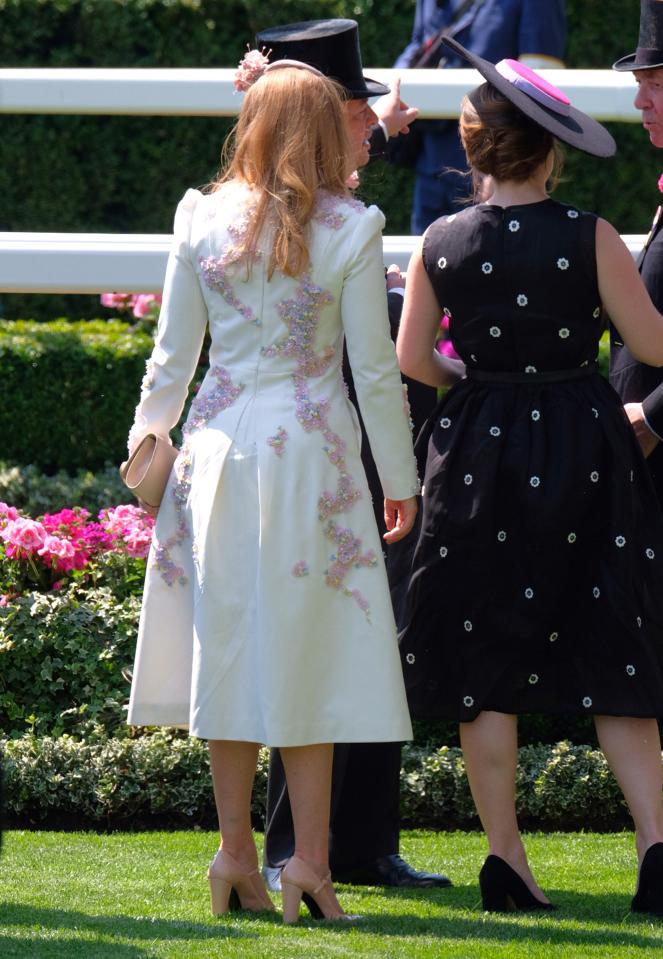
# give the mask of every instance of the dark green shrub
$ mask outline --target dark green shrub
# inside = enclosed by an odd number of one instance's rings
[[[33,116],[3,116],[0,146],[0,191],[3,197],[0,230],[170,232],[175,204],[187,186],[204,184],[215,173],[222,141],[230,127],[230,120],[211,118]],[[315,17],[350,16],[359,20],[365,66],[390,66],[410,37],[415,0],[318,0],[313,11],[310,0],[121,0],[0,0],[0,63],[4,66],[102,66],[199,67],[234,66],[257,30],[268,25]],[[620,154],[613,160],[600,162],[569,149],[566,180],[556,195],[608,217],[622,233],[645,233],[659,197],[656,185],[661,163],[638,124],[614,124]],[[636,48],[639,6],[614,0],[590,3],[585,0],[567,0],[569,35],[567,63],[573,67],[607,68],[619,56]],[[413,174],[378,163],[364,175],[363,197],[382,206],[387,216],[387,233],[408,233]],[[0,312],[9,317],[32,315],[47,319],[58,312],[87,317],[97,311],[93,298],[6,296],[0,297]]]
[[[214,824],[215,816],[206,743],[169,732],[160,732],[133,740],[107,738],[101,734],[83,743],[66,736],[56,738],[27,735],[20,739],[0,741],[4,752],[6,809],[8,816],[37,823],[60,822],[66,816],[80,827],[83,823],[122,826],[149,825],[151,816],[174,825],[186,823]],[[554,746],[521,747],[516,803],[520,820],[530,828],[615,830],[630,824],[620,791],[602,754],[589,746],[572,746],[563,741]],[[446,828],[478,827],[460,750],[444,747],[434,751],[405,746],[401,776],[401,814],[404,822],[415,827]],[[264,820],[268,751],[262,749],[253,797],[253,813],[257,822]]]
[[[20,466],[0,461],[0,501],[11,505],[33,517],[77,506],[85,508],[95,517],[101,509],[134,501],[121,480],[117,467],[111,464],[95,472],[87,470],[77,470],[73,476],[62,470],[52,475],[45,474],[34,465]]]
[[[138,397],[146,359],[152,348],[152,338],[144,333],[132,332],[124,323],[103,321],[71,323],[60,319],[46,325],[24,321],[0,323],[0,377],[3,399],[0,405],[0,431],[3,436],[3,457],[17,463],[31,463],[49,472],[59,469],[99,468],[109,461],[119,463],[125,457],[127,436]]]
[[[20,735],[30,728],[42,735],[57,735],[63,732],[85,733],[91,722],[103,724],[107,731],[115,731],[124,725],[130,686],[122,674],[133,662],[140,603],[140,599],[116,588],[122,571],[118,570],[112,590],[108,584],[84,589],[78,585],[59,592],[27,594],[0,608],[0,729],[6,735]],[[113,582],[112,571],[105,576]]]

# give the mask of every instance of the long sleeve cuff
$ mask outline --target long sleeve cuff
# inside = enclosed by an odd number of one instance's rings
[[[651,393],[644,399],[642,403],[644,419],[647,426],[653,434],[657,436],[659,440],[663,440],[663,382]]]

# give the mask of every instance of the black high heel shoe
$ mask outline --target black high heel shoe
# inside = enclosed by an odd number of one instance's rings
[[[637,890],[631,904],[631,912],[646,913],[663,916],[663,843],[655,843],[647,849],[640,868]]]
[[[479,875],[479,882],[482,898],[483,910],[494,912],[504,912],[538,910],[552,910],[556,908],[553,904],[539,900],[529,889],[525,883],[506,861],[496,855],[489,855],[483,865]]]

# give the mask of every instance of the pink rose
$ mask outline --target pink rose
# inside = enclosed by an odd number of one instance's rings
[[[46,531],[42,524],[33,520],[22,518],[17,518],[7,524],[5,528],[0,531],[0,536],[10,545],[27,553],[35,551],[42,546],[47,535]]]
[[[141,318],[149,314],[157,306],[161,303],[161,296],[157,294],[139,294],[134,299],[132,306],[132,310],[134,317]]]
[[[142,521],[143,511],[137,506],[127,504],[104,510],[100,512],[99,517],[102,522],[105,529],[109,532],[121,536],[123,532],[137,523]]]
[[[86,509],[77,507],[75,510],[69,509],[63,509],[59,512],[55,514],[44,514],[41,521],[47,531],[52,532],[60,531],[70,536],[72,535],[79,534],[87,518],[90,514]]]
[[[0,607],[5,607],[7,606],[9,602],[9,598],[6,594],[2,594],[1,596],[0,594]]]
[[[152,536],[151,531],[144,529],[133,529],[125,539],[126,549],[129,556],[136,558],[146,558],[149,552]]]
[[[658,182],[658,187],[659,191],[663,193],[663,174],[660,175]]]
[[[73,568],[75,564],[76,552],[72,543],[65,539],[49,535],[47,535],[43,545],[38,552],[44,561],[52,563],[57,570],[62,572],[67,571]]]
[[[51,535],[47,535],[43,545],[38,551],[39,555],[51,558],[66,559],[70,559],[74,557],[75,551],[74,547],[70,541],[57,537]]]
[[[0,522],[4,519],[7,521],[12,521],[17,519],[19,515],[18,511],[16,508],[9,506],[3,502],[0,502]]]
[[[100,298],[101,304],[106,307],[120,311],[129,310],[132,304],[133,295],[128,293],[103,293]]]

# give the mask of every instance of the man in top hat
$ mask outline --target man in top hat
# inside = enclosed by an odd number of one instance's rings
[[[330,859],[333,881],[404,887],[449,886],[448,877],[415,870],[399,856],[399,797],[401,750],[399,742],[335,745],[332,784],[330,840]],[[267,29],[257,35],[256,44],[272,62],[283,58],[305,61],[339,82],[346,94],[345,112],[357,168],[368,164],[371,153],[380,153],[388,138],[407,128],[418,112],[401,101],[398,81],[391,92],[387,86],[363,76],[357,24],[354,20],[338,19],[290,24]],[[280,868],[294,852],[294,834],[285,777],[278,750],[273,750],[270,762],[265,835],[265,877],[271,889],[280,888]],[[437,402],[435,389],[412,383],[409,396],[415,431],[421,426]],[[363,428],[362,458],[371,490],[378,526],[384,533],[383,494]],[[393,287],[399,288],[399,275],[395,270],[387,280],[391,288],[388,299],[390,321],[395,338],[403,299]],[[344,374],[352,399],[354,391],[348,364],[344,364]],[[369,97],[380,96],[375,112],[368,103]]]
[[[282,59],[295,59],[308,63],[339,82],[346,94],[345,112],[358,167],[366,165],[371,156],[382,152],[389,138],[408,131],[408,126],[417,116],[418,110],[400,101],[400,80],[396,81],[392,90],[384,84],[364,76],[356,21],[348,19],[331,19],[300,22],[273,27],[261,31],[256,37],[257,47],[265,52],[271,62]],[[370,107],[368,98],[381,97],[376,106],[377,113]]]
[[[613,327],[611,334],[611,364],[610,381],[619,394],[646,457],[658,496],[663,506],[663,382],[663,369],[649,366],[636,360],[622,342]],[[663,0],[641,0],[640,30],[637,51],[617,61],[612,67],[619,72],[632,71],[638,84],[638,91],[634,101],[636,108],[642,111],[643,124],[653,146],[663,149]],[[663,312],[663,238],[661,208],[659,205],[652,227],[639,257],[638,266],[645,285],[656,307]]]

